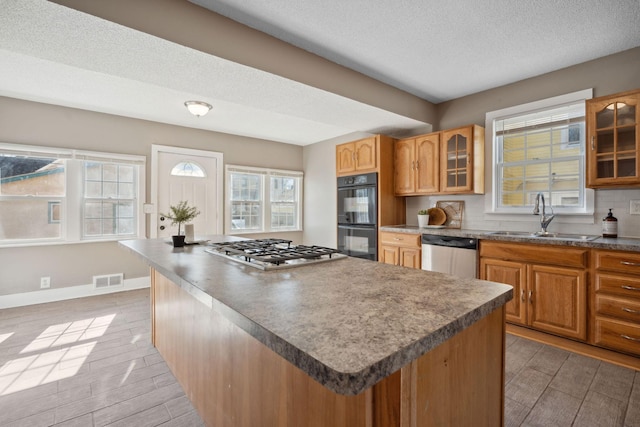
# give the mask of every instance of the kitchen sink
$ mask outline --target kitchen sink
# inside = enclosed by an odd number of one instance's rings
[[[577,241],[589,241],[597,239],[599,235],[590,235],[568,234],[564,233],[542,232],[536,232],[532,233],[530,232],[508,231],[498,231],[494,232],[488,232],[487,235],[502,236],[521,237],[537,239],[537,238],[549,240],[554,239],[554,240]]]
[[[542,232],[532,233],[532,237],[536,238],[555,239],[565,240],[582,241],[589,241],[597,239],[600,236],[594,235],[589,235],[567,234],[562,233]]]

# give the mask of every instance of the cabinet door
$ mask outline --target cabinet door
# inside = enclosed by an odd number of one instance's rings
[[[355,141],[354,145],[355,155],[355,170],[365,172],[369,170],[374,170],[377,168],[376,155],[376,141],[375,137]]]
[[[639,145],[638,140],[640,136],[640,91],[632,91],[608,97],[602,97],[587,101],[587,187],[595,187],[630,186],[640,183]]]
[[[440,191],[439,166],[439,149],[440,139],[439,134],[431,134],[421,138],[416,139],[415,144],[415,157],[416,161],[415,172],[415,191],[419,193],[436,193]]]
[[[471,192],[473,183],[472,159],[473,151],[473,127],[466,127],[442,132],[440,168],[441,192]]]
[[[399,265],[403,266],[417,269],[421,269],[421,249],[409,248],[405,248],[401,247],[399,251]]]
[[[388,246],[382,245],[380,248],[379,258],[379,262],[394,265],[399,265],[399,248],[394,246]]]
[[[396,195],[410,194],[415,192],[414,178],[415,162],[415,157],[414,153],[415,143],[415,139],[410,139],[406,140],[399,140],[395,142],[394,151],[394,190]]]
[[[486,280],[507,284],[513,286],[513,299],[505,305],[506,316],[506,320],[510,322],[525,325],[527,321],[526,284],[526,266],[524,263],[487,258],[481,258],[480,263],[480,278]]]
[[[529,325],[539,330],[545,331],[575,339],[586,340],[586,275],[584,271],[568,268],[534,265],[530,265],[529,270],[527,299],[529,304]]]
[[[355,160],[355,143],[345,143],[347,144],[336,145],[336,173],[338,176],[348,174],[354,172],[356,163]]]

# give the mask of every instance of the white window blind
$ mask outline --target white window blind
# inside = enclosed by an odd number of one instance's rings
[[[537,193],[542,193],[555,212],[568,214],[592,212],[592,203],[585,190],[585,110],[584,95],[561,103],[551,100],[536,108],[514,107],[515,111],[507,111],[494,115],[491,124],[493,132],[494,168],[493,174],[494,186],[494,212],[531,214]]]

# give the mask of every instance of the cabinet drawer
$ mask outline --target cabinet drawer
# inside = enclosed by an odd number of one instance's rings
[[[595,256],[595,268],[598,270],[606,270],[635,275],[640,275],[640,253],[595,250],[594,252]]]
[[[595,310],[597,315],[603,315],[615,317],[619,319],[630,321],[640,325],[640,299],[629,299],[605,295],[596,295],[595,300]]]
[[[482,240],[480,243],[480,256],[515,261],[521,261],[555,265],[560,265],[564,267],[574,267],[581,268],[587,266],[588,260],[589,249],[579,248],[572,248],[564,246],[556,246],[525,244],[498,242]]]
[[[596,317],[594,339],[594,344],[635,354],[640,356],[640,324],[598,317]]]
[[[393,245],[418,248],[421,247],[421,235],[417,235],[404,233],[384,232],[380,232],[380,238],[381,244],[389,245]]]
[[[636,299],[640,300],[640,279],[629,277],[610,274],[597,273],[595,279],[595,290],[599,293],[609,293]]]

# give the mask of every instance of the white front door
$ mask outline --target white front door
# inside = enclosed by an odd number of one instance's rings
[[[152,150],[152,199],[152,203],[156,208],[150,222],[151,229],[150,233],[151,237],[166,238],[177,233],[177,225],[171,225],[171,221],[163,215],[170,211],[169,207],[183,201],[187,201],[189,205],[197,207],[200,213],[192,222],[196,238],[201,238],[206,235],[223,234],[223,225],[222,154],[199,150],[153,145]],[[180,233],[184,234],[184,226]]]

